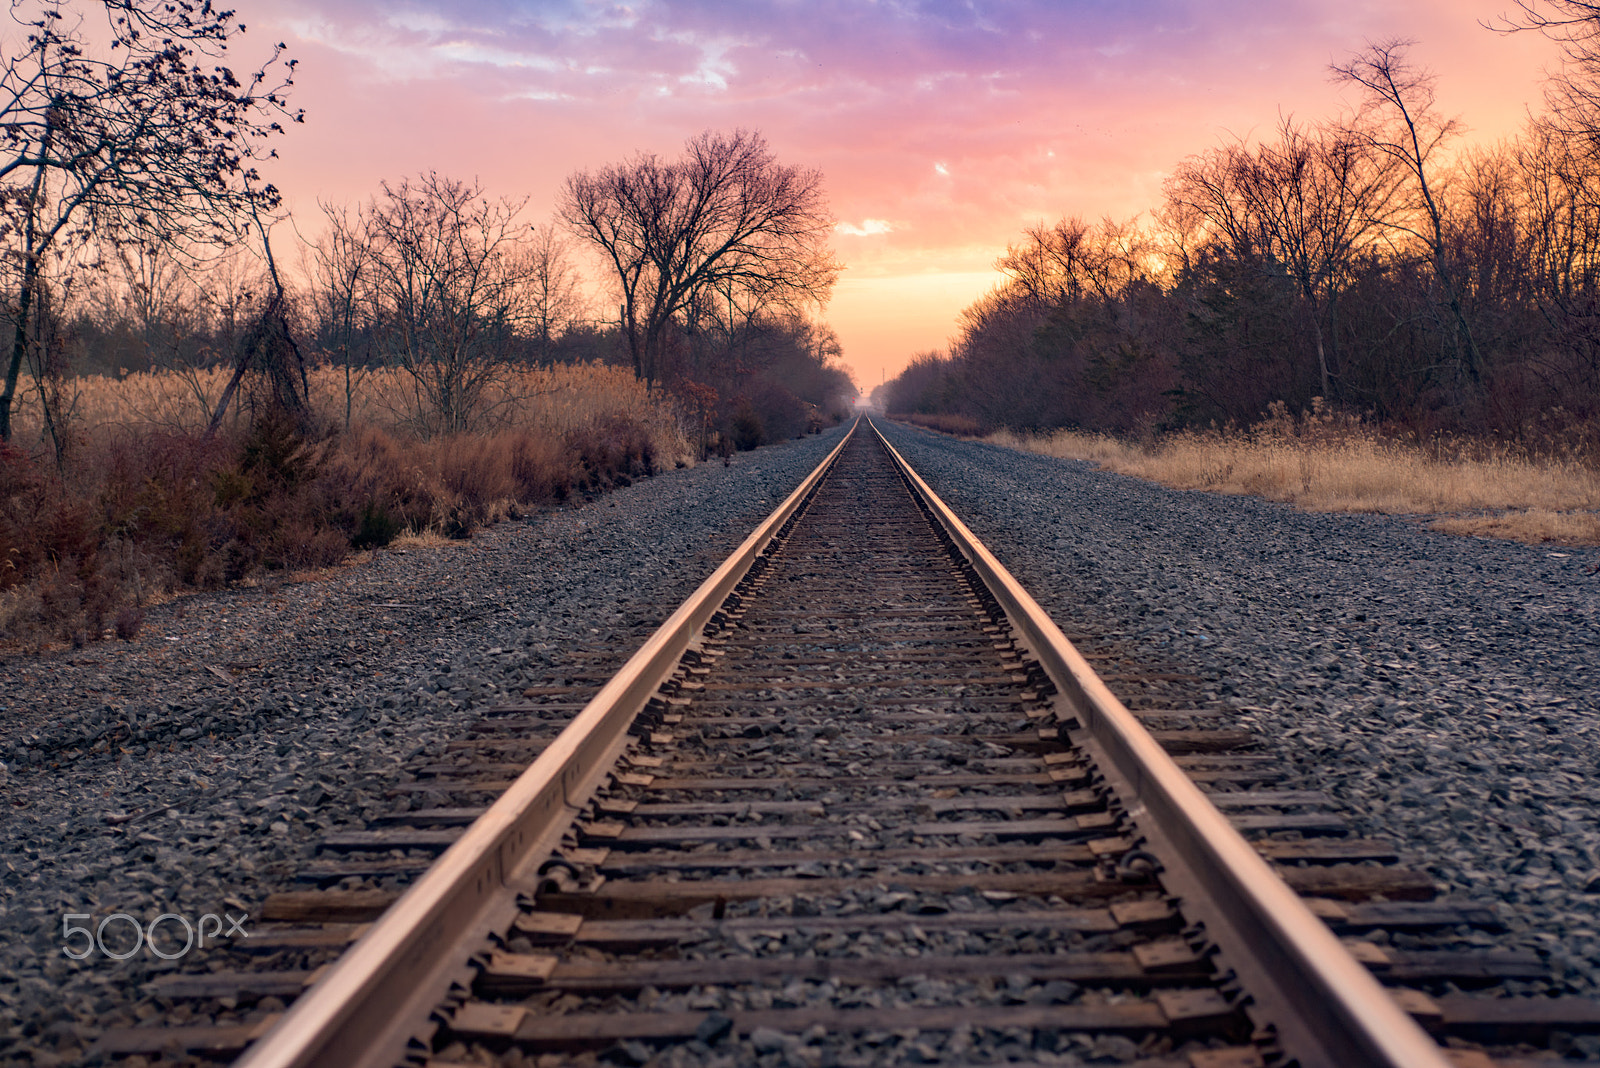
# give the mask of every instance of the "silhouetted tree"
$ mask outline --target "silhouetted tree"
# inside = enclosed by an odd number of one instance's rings
[[[373,265],[362,213],[352,214],[346,207],[318,202],[327,225],[319,238],[310,243],[311,264],[310,295],[322,348],[342,366],[345,389],[345,429],[350,428],[358,366],[365,368],[366,359],[356,357],[362,339],[370,339],[372,329]]]
[[[313,421],[309,397],[309,384],[305,361],[290,320],[290,296],[278,268],[271,241],[271,227],[264,217],[259,202],[248,201],[247,208],[252,226],[259,239],[268,279],[266,298],[256,312],[235,355],[235,369],[211,417],[206,434],[214,435],[220,427],[235,391],[248,373],[256,371],[265,382],[272,406],[301,433],[308,431]]]
[[[797,310],[824,304],[839,271],[826,244],[833,221],[824,199],[820,172],[777,163],[761,134],[738,129],[730,134],[707,132],[689,141],[683,158],[670,162],[644,153],[625,163],[573,174],[567,180],[559,214],[573,233],[596,246],[611,265],[620,298],[619,320],[638,376],[651,384],[662,378],[674,330],[693,326],[688,315],[715,293],[742,305],[747,317],[767,308]]]
[[[1372,136],[1357,128],[1332,125],[1309,128],[1285,118],[1280,122],[1277,139],[1251,147],[1239,141],[1182,162],[1168,182],[1169,217],[1201,220],[1209,234],[1198,235],[1201,243],[1219,242],[1240,266],[1289,275],[1307,307],[1322,396],[1336,397],[1335,357],[1329,352],[1339,290],[1355,254],[1391,218],[1402,173],[1393,156],[1375,147]]]
[[[1515,0],[1522,14],[1520,21],[1503,17],[1495,28],[1508,32],[1532,30],[1540,32],[1559,43],[1564,64],[1562,68],[1551,76],[1545,95],[1549,111],[1538,119],[1540,123],[1582,143],[1587,154],[1600,157],[1600,4],[1589,0]]]
[[[587,302],[582,291],[582,278],[571,259],[572,239],[563,237],[551,223],[533,228],[525,250],[527,280],[524,299],[527,339],[532,359],[542,364],[549,364],[556,359],[559,341],[587,314]]]
[[[22,34],[0,71],[0,240],[3,244],[7,314],[15,333],[0,403],[0,440],[10,440],[12,406],[39,287],[52,257],[65,258],[92,241],[156,245],[197,240],[226,242],[237,236],[251,209],[276,207],[278,191],[255,180],[252,163],[268,152],[263,140],[282,129],[279,119],[292,118],[284,97],[295,63],[282,60],[283,45],[275,47],[268,61],[242,84],[223,63],[229,42],[244,31],[233,12],[186,0],[19,0],[8,12]]]
[[[1362,87],[1367,95],[1359,128],[1373,147],[1389,156],[1407,171],[1421,217],[1420,225],[1395,224],[1427,243],[1434,271],[1454,321],[1457,374],[1477,382],[1482,372],[1483,360],[1462,304],[1455,266],[1450,260],[1444,208],[1432,174],[1440,147],[1461,130],[1458,121],[1441,119],[1434,111],[1434,75],[1409,63],[1406,52],[1414,42],[1398,38],[1370,45],[1345,63],[1330,66],[1336,79]]]
[[[525,202],[489,199],[480,187],[430,172],[417,180],[383,185],[383,194],[364,213],[365,237],[370,256],[372,315],[382,352],[409,375],[415,391],[418,424],[427,431],[449,433],[471,429],[488,388],[502,375],[527,312],[526,291],[531,271],[517,218]]]

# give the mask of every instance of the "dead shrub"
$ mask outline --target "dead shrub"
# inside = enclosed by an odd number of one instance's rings
[[[225,368],[190,375],[138,374],[121,381],[92,377],[75,380],[83,401],[86,433],[67,482],[16,447],[0,446],[0,641],[98,640],[111,627],[125,639],[138,631],[134,608],[173,592],[217,586],[267,572],[334,565],[352,548],[371,548],[402,537],[464,536],[527,507],[624,484],[690,457],[674,406],[620,368],[591,365],[510,372],[493,407],[502,413],[496,431],[424,440],[380,421],[404,390],[404,379],[388,371],[369,374],[356,422],[343,434],[307,441],[268,407],[235,417],[216,438],[203,435],[207,417],[228,376]],[[334,372],[323,369],[312,371],[313,403],[330,411],[342,388]],[[19,438],[38,433],[24,408],[18,412]]]
[[[356,531],[350,538],[351,547],[362,550],[385,546],[391,543],[404,528],[402,523],[374,501],[368,501],[362,508]]]
[[[518,500],[525,504],[557,501],[565,498],[571,487],[570,459],[563,442],[556,438],[521,432],[507,436],[506,445],[512,476],[518,488]]]
[[[97,498],[100,514],[100,535],[103,540],[121,540],[149,549],[137,572],[124,577],[155,592],[174,586],[206,588],[218,585],[224,578],[212,557],[233,535],[235,522],[227,509],[254,491],[246,477],[235,467],[235,446],[223,440],[205,440],[202,436],[154,433],[110,449],[104,458]]]
[[[960,437],[978,437],[981,433],[981,425],[974,419],[966,416],[954,414],[936,414],[913,413],[892,415],[893,419]]]
[[[438,488],[427,460],[414,439],[403,439],[375,426],[359,425],[337,439],[322,468],[321,478],[330,496],[357,509],[374,509],[398,525],[400,530],[424,531],[432,519]],[[351,514],[353,530],[360,529],[359,512]]]
[[[655,445],[646,427],[625,416],[613,416],[569,433],[566,439],[567,445],[574,455],[576,474],[573,487],[586,493],[597,492],[613,486],[627,486],[635,477],[654,475],[657,461]]]
[[[137,636],[141,629],[145,619],[145,611],[142,607],[128,606],[120,610],[116,615],[114,628],[117,638],[124,641],[130,641]]]
[[[99,538],[92,507],[34,460],[12,446],[0,445],[0,590],[27,591],[25,596],[7,597],[0,612],[0,638],[69,637],[79,629],[86,614],[102,617],[109,599],[106,584],[99,572]]]
[[[440,520],[442,532],[451,537],[465,537],[478,527],[504,518],[517,499],[519,489],[510,459],[501,447],[503,435],[480,436],[470,435],[455,435],[437,442],[436,460],[445,508]]]
[[[1581,445],[1539,453],[1520,444],[1486,439],[1408,442],[1316,405],[1298,418],[1276,403],[1263,422],[1245,432],[1232,428],[1180,432],[1145,443],[1128,443],[1100,434],[1060,431],[1036,437],[1000,431],[986,439],[1009,447],[1063,457],[1094,460],[1106,468],[1176,488],[1256,495],[1290,503],[1304,510],[1444,515],[1432,528],[1455,533],[1473,533],[1535,543],[1600,544],[1600,473]]]
[[[48,570],[60,571],[63,565],[92,561],[98,543],[91,512],[83,501],[71,497],[62,483],[31,458],[10,445],[0,444],[0,589],[28,583]]]
[[[750,406],[759,420],[763,430],[763,437],[766,441],[773,442],[801,436],[805,433],[810,414],[808,405],[788,389],[778,383],[769,381],[761,384],[750,396]]]
[[[753,450],[766,442],[766,428],[759,414],[748,399],[742,399],[731,420],[731,438],[736,448],[741,451]]]

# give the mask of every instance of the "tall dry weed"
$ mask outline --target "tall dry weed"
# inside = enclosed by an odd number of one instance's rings
[[[1298,418],[1275,404],[1264,422],[1248,431],[1182,432],[1139,446],[1104,436],[1065,430],[1037,437],[1000,431],[986,439],[1011,448],[1067,458],[1092,460],[1107,469],[1178,488],[1260,496],[1312,511],[1450,515],[1435,527],[1457,533],[1479,533],[1535,543],[1600,544],[1600,468],[1584,453],[1537,456],[1524,446],[1486,441],[1417,444],[1386,437],[1355,419],[1318,407]]]
[[[107,636],[120,608],[268,572],[313,568],[335,562],[352,548],[382,545],[401,534],[460,536],[527,508],[601,490],[692,458],[671,399],[646,389],[627,369],[596,364],[504,371],[486,398],[479,433],[440,436],[419,433],[404,374],[382,370],[365,373],[346,427],[343,371],[327,367],[311,373],[312,399],[322,429],[308,440],[270,414],[238,406],[214,439],[203,433],[227,380],[226,369],[76,379],[78,446],[65,478],[48,463],[36,404],[18,408],[16,440],[37,448],[0,448],[0,642],[88,640]]]
[[[977,421],[971,417],[948,413],[913,413],[904,415],[896,414],[894,418],[956,436],[965,437],[979,437],[982,429]]]
[[[693,455],[674,403],[659,391],[651,391],[627,368],[597,363],[508,369],[497,376],[483,398],[477,431],[485,433],[521,430],[560,438],[616,419],[645,429],[659,458],[686,462]],[[205,429],[231,375],[226,367],[197,370],[140,372],[118,378],[94,375],[74,380],[78,395],[77,420],[90,439],[102,441],[125,432],[195,433]],[[396,368],[366,370],[352,399],[349,428],[376,427],[396,433],[417,433],[416,398],[410,377]],[[346,428],[345,382],[342,368],[323,366],[308,372],[310,403],[322,425],[335,432]],[[21,404],[15,415],[17,440],[41,440],[43,429],[36,404]],[[232,432],[242,434],[250,413],[234,408],[229,425]]]

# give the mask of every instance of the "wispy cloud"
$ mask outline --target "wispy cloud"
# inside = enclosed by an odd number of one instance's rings
[[[1440,108],[1486,135],[1514,129],[1526,102],[1538,103],[1538,68],[1551,60],[1548,46],[1527,34],[1509,39],[1486,33],[1476,22],[1497,15],[1502,0],[1284,0],[1269,7],[1241,0],[568,0],[241,0],[241,14],[304,60],[295,97],[309,121],[281,146],[289,173],[274,176],[290,196],[365,196],[382,179],[432,168],[480,178],[495,192],[531,195],[533,210],[549,211],[566,174],[644,151],[675,155],[685,139],[707,129],[759,128],[782,160],[823,170],[843,254],[858,275],[981,274],[1024,224],[1069,214],[1125,216],[1160,203],[1162,177],[1182,156],[1208,148],[1224,133],[1268,129],[1281,110],[1308,118],[1332,114],[1341,106],[1326,64],[1373,39],[1399,34],[1419,38],[1418,58],[1440,72]]]
[[[852,236],[864,237],[891,233],[895,229],[888,220],[873,218],[866,218],[859,224],[847,222],[839,222],[834,228],[836,232]]]

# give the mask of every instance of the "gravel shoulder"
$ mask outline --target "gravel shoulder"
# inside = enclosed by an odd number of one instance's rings
[[[1059,621],[1080,613],[1149,658],[1214,681],[1200,687],[1238,709],[1239,723],[1257,731],[1300,770],[1303,788],[1325,790],[1341,802],[1359,832],[1394,839],[1453,896],[1499,900],[1518,943],[1546,952],[1564,970],[1570,989],[1594,992],[1600,977],[1600,576],[1589,574],[1600,549],[1560,550],[1431,532],[1404,517],[1302,513],[1259,499],[1174,490],[1070,462],[890,424],[885,431],[907,459]]]
[[[95,953],[79,963],[63,954],[63,915],[199,916],[255,912],[267,893],[285,887],[318,838],[392,808],[384,793],[414,756],[438,752],[489,704],[586,664],[619,664],[839,439],[842,429],[640,482],[590,504],[499,526],[458,547],[378,554],[310,581],[191,597],[153,609],[137,641],[0,661],[0,756],[11,768],[0,788],[0,917],[9,935],[0,952],[0,1063],[75,1063],[96,1033],[154,1011],[140,986],[167,965],[143,952],[121,963]],[[1216,681],[1204,685],[1299,768],[1305,786],[1334,794],[1360,832],[1396,838],[1452,895],[1502,899],[1517,938],[1565,964],[1570,989],[1600,986],[1600,737],[1600,578],[1584,575],[1600,550],[1561,551],[1433,533],[1398,517],[1305,514],[1261,500],[1176,491],[1069,462],[889,425],[891,441],[1059,620],[1081,615],[1151,660]]]
[[[153,608],[136,640],[0,661],[0,758],[10,768],[0,783],[0,919],[9,935],[0,951],[0,1061],[34,1064],[74,1063],[102,1028],[136,1023],[151,1008],[139,989],[157,971],[176,967],[141,951],[123,962],[96,952],[77,962],[62,949],[82,950],[85,935],[63,936],[63,916],[93,927],[117,912],[147,924],[164,912],[188,919],[256,912],[268,892],[288,888],[296,866],[330,830],[353,829],[395,805],[383,795],[409,759],[438,752],[493,703],[573,670],[618,666],[840,439],[842,427],[811,437],[648,479],[584,505],[499,525],[464,543],[436,549],[384,550],[306,581],[192,596]],[[113,950],[132,941],[131,924],[118,919],[104,933]]]

